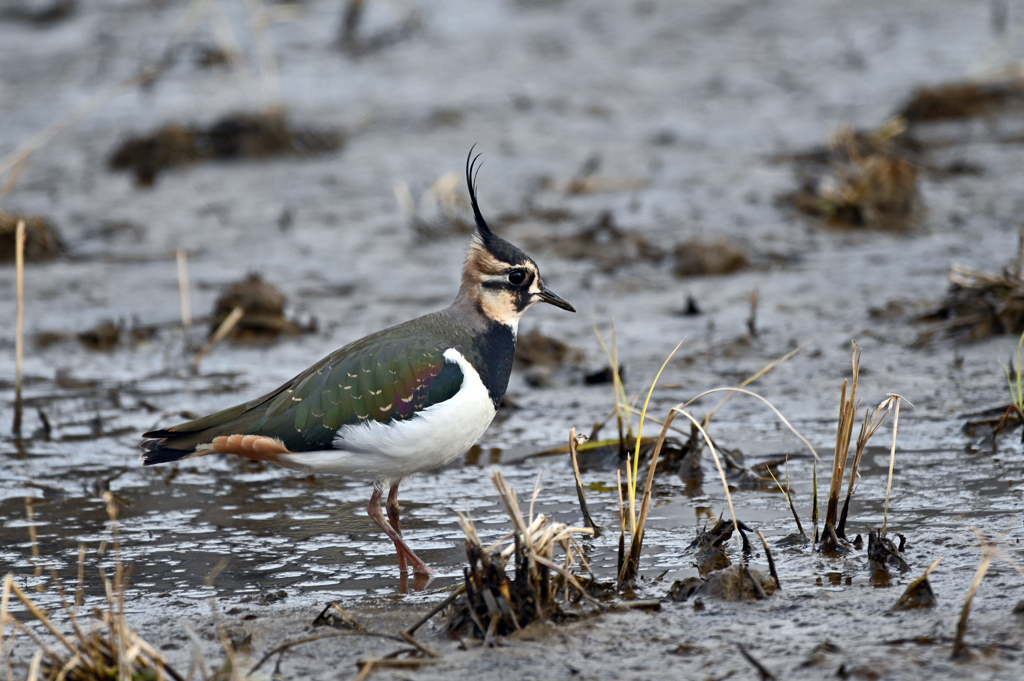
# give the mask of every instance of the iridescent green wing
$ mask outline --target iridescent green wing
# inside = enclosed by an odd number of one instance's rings
[[[333,353],[296,378],[259,408],[264,414],[244,432],[280,438],[291,451],[307,451],[330,448],[338,430],[344,426],[372,420],[385,423],[410,418],[423,409],[451,398],[461,386],[464,375],[457,364],[446,362],[443,353],[451,345],[432,339],[390,335],[371,337]]]

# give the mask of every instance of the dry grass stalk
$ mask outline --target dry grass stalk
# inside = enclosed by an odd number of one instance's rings
[[[619,441],[620,455],[624,457],[633,439],[632,434],[631,408],[625,393],[621,378],[617,344],[617,334],[616,323],[612,320],[612,347],[610,351],[594,321],[593,327],[596,335],[607,359],[612,373],[613,385],[615,396],[615,414],[617,418]],[[628,427],[628,433],[623,430]]]
[[[859,477],[859,469],[868,440],[874,435],[884,422],[892,408],[892,398],[888,398],[875,408],[874,413],[869,409],[865,410],[865,415],[861,430],[857,440],[854,459],[850,472],[850,478],[845,499],[836,529],[838,537],[845,539],[845,526],[848,515],[849,507],[856,482]]]
[[[762,532],[758,529],[756,532],[761,540],[762,544],[769,567],[770,574],[775,582],[777,588],[781,590],[781,582],[778,575],[773,557],[766,539]]]
[[[124,565],[121,561],[117,526],[117,511],[115,499],[109,491],[104,496],[111,525],[115,559],[115,573],[113,581],[101,570],[107,602],[106,610],[94,610],[99,624],[87,630],[80,625],[73,607],[66,601],[59,579],[53,575],[73,632],[72,636],[65,635],[50,618],[13,580],[13,574],[7,574],[0,604],[0,652],[4,651],[1,640],[8,619],[15,629],[28,635],[38,647],[29,671],[29,679],[38,679],[40,674],[49,681],[132,681],[138,678],[183,680],[167,663],[162,654],[136,634],[127,624],[124,612],[126,581]],[[13,592],[33,617],[56,638],[61,647],[49,647],[25,624],[7,614],[9,596]]]
[[[646,520],[649,511],[652,494],[654,476],[659,456],[671,424],[677,414],[687,417],[704,438],[713,457],[719,472],[737,536],[741,535],[740,529],[723,467],[712,441],[697,419],[677,405],[670,410],[652,457],[642,498],[640,517],[635,530],[631,534],[631,545],[628,553],[624,557],[620,546],[620,555],[618,581],[619,586],[634,580],[637,576]],[[627,485],[628,483],[629,469],[627,465]]]
[[[182,324],[185,329],[191,328],[192,322],[192,317],[190,301],[190,292],[187,259],[187,251],[180,249],[176,251],[177,272],[178,272],[179,293],[181,306]]]
[[[78,569],[78,579],[74,603],[75,607],[81,607],[84,602],[84,579],[85,577],[84,568],[86,553],[86,545],[80,542],[79,546]]]
[[[16,229],[16,244],[15,248],[16,270],[16,295],[17,299],[16,322],[16,355],[15,360],[16,366],[14,412],[12,431],[14,438],[20,440],[22,435],[23,398],[22,394],[23,366],[24,289],[24,259],[25,237],[25,220],[19,220]]]
[[[884,539],[886,532],[888,511],[892,484],[893,479],[898,423],[900,404],[903,399],[901,395],[892,394],[888,397],[895,403],[893,432],[890,457],[886,494],[881,535]]]
[[[42,562],[40,552],[36,528],[34,513],[33,497],[29,496],[25,498],[26,513],[26,517],[30,542],[32,553],[32,562],[35,566],[33,576],[39,578],[43,573]],[[40,592],[45,588],[41,582],[34,587]]]
[[[782,484],[775,476],[770,467],[766,468],[769,474],[778,487],[780,491],[784,496],[794,518],[799,534],[806,539],[806,535],[804,531],[793,501],[789,482],[788,469],[788,455],[786,458],[786,483],[784,488]]]
[[[245,314],[245,309],[241,306],[236,306],[230,313],[221,323],[205,346],[199,351],[194,360],[192,365],[193,369],[197,369],[203,358],[220,342],[226,337]]]
[[[856,413],[856,394],[859,378],[860,350],[854,341],[852,362],[853,372],[849,395],[847,399],[847,379],[843,381],[840,406],[835,451],[825,520],[825,524],[835,527],[837,522],[839,497],[842,485]]]
[[[980,564],[965,596],[965,600],[957,626],[956,635],[950,659],[966,659],[969,655],[967,647],[964,641],[970,609],[975,595],[983,579],[989,568],[994,555],[992,547],[982,537],[982,555]]]
[[[466,586],[463,584],[457,587],[453,592],[419,620],[400,634],[411,636],[415,634],[416,630],[428,621],[434,616],[446,608],[460,595],[465,592]]]
[[[501,548],[508,536],[489,547],[484,548],[473,522],[467,515],[460,514],[460,523],[466,535],[466,546],[469,568],[465,570],[465,597],[456,602],[455,612],[449,618],[449,631],[457,631],[472,625],[471,630],[489,645],[494,636],[508,634],[535,620],[555,617],[562,613],[558,600],[559,588],[568,596],[570,586],[582,598],[592,600],[570,570],[582,556],[582,550],[572,535],[594,533],[590,528],[572,527],[552,521],[544,515],[538,515],[529,522],[524,518],[514,492],[499,471],[495,471],[493,480],[513,525],[511,545]],[[554,561],[554,550],[559,546],[566,556],[562,566]],[[515,576],[509,581],[505,569],[509,560],[514,558]]]
[[[636,519],[636,488],[639,471],[639,463],[643,426],[651,397],[659,379],[670,361],[685,341],[685,337],[677,345],[664,361],[651,384],[640,415],[635,448],[631,461],[627,455],[626,466],[630,521],[630,550],[624,556],[620,550],[618,577],[618,585],[633,581],[637,576],[646,520],[652,493],[653,481],[660,453],[664,444],[670,422],[674,418],[671,413],[666,421],[652,455],[648,471],[647,479],[642,497],[640,517]],[[620,538],[620,547],[624,548],[624,533]]]
[[[818,493],[817,460],[813,462],[812,473],[812,494],[813,498],[812,511],[812,524],[813,528],[812,539],[812,545],[818,544],[818,522],[819,518]]]
[[[579,443],[577,437],[575,428],[570,430],[569,448],[578,498],[586,526],[594,530],[595,536],[600,536],[600,530],[604,529],[603,527],[596,525],[591,516],[589,510],[586,500],[577,458],[577,447]]]

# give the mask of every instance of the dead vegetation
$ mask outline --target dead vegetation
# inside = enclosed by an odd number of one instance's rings
[[[918,318],[920,322],[930,323],[930,328],[918,335],[917,345],[925,345],[938,335],[965,337],[970,340],[978,340],[997,335],[1012,334],[1017,335],[1024,332],[1024,275],[1021,270],[1024,259],[1024,231],[1022,231],[1016,259],[1000,273],[992,274],[957,265],[951,267],[948,276],[950,287],[941,303],[932,311]]]
[[[25,237],[24,254],[25,262],[42,262],[54,260],[65,252],[64,244],[56,227],[45,218],[38,216],[29,216],[6,213],[0,209],[0,263],[15,263],[15,236],[18,222],[25,221]]]
[[[612,211],[604,211],[588,226],[569,236],[561,236],[537,238],[528,241],[529,248],[549,251],[560,257],[576,260],[592,260],[603,272],[610,273],[622,267],[641,262],[659,262],[664,259],[665,253],[662,248],[652,243],[644,236],[637,232],[622,229],[616,223]]]
[[[780,201],[808,215],[822,219],[828,224],[902,232],[912,226],[920,216],[923,209],[918,187],[918,168],[908,151],[905,138],[906,126],[902,119],[893,119],[877,130],[869,133],[857,132],[848,127],[840,128],[831,138],[826,149],[790,156],[797,162],[801,188],[780,197]]]
[[[10,21],[18,21],[41,26],[62,21],[69,18],[73,17],[77,10],[77,0],[47,0],[42,2],[31,0],[8,0],[0,9],[0,18]]]
[[[227,286],[216,302],[210,321],[210,335],[215,334],[236,309],[241,309],[242,313],[229,329],[226,338],[237,341],[254,341],[281,336],[315,332],[317,327],[315,318],[304,324],[285,317],[287,296],[274,285],[264,281],[258,273],[251,273],[244,279]]]
[[[591,534],[593,529],[572,527],[554,521],[543,515],[532,516],[532,508],[528,519],[523,516],[514,491],[506,482],[499,471],[494,471],[493,480],[513,525],[513,531],[495,545],[484,547],[471,517],[460,513],[460,523],[466,535],[466,548],[469,567],[464,570],[464,594],[455,600],[447,614],[448,631],[453,635],[471,634],[489,644],[495,637],[511,634],[533,622],[565,618],[562,603],[591,599],[571,571],[582,557],[582,549],[575,540],[574,534]],[[505,568],[511,559],[515,575],[509,580]],[[555,560],[556,547],[565,555],[559,562]],[[514,541],[511,546],[501,546],[510,538]],[[534,502],[540,487],[534,491]]]
[[[812,517],[814,528],[814,543],[818,551],[827,556],[837,557],[858,548],[859,537],[851,544],[846,535],[846,526],[850,504],[859,476],[859,468],[869,440],[880,429],[890,412],[894,412],[893,431],[889,475],[881,530],[869,535],[868,556],[878,570],[886,571],[892,566],[903,572],[909,568],[902,554],[902,541],[899,550],[886,536],[888,506],[894,468],[900,399],[900,395],[889,395],[875,409],[865,409],[859,436],[856,441],[854,457],[849,467],[849,480],[841,513],[839,509],[839,499],[847,472],[852,435],[859,403],[857,399],[861,351],[854,341],[852,357],[852,380],[843,379],[832,472],[830,476],[826,510],[822,532],[818,535],[817,474],[816,468],[814,483],[815,495]]]
[[[235,113],[227,115],[207,127],[201,127],[195,124],[167,124],[151,135],[130,138],[119,146],[109,157],[108,164],[112,170],[131,170],[139,186],[149,187],[154,184],[159,174],[168,169],[200,161],[217,160],[255,159],[289,155],[305,156],[336,151],[344,142],[344,136],[340,131],[293,127],[288,124],[286,112],[278,107],[255,113]]]
[[[750,260],[745,251],[735,244],[725,239],[718,239],[711,242],[692,240],[678,244],[674,249],[674,274],[679,277],[686,277],[730,274],[750,267]]]
[[[1024,106],[1024,80],[1016,76],[985,81],[950,82],[931,86],[923,86],[917,89],[900,111],[900,115],[912,124],[970,118],[989,115],[1003,108],[1016,108]]]
[[[780,202],[833,225],[902,231],[914,226],[923,215],[924,207],[918,187],[918,175],[924,172],[939,177],[960,174],[979,174],[983,169],[960,159],[939,167],[930,161],[930,151],[961,144],[972,137],[969,126],[941,130],[937,136],[930,128],[936,123],[965,121],[975,118],[987,118],[992,122],[997,114],[1008,111],[1017,112],[1024,104],[1024,80],[1018,70],[1009,69],[983,79],[919,87],[893,117],[876,130],[866,133],[843,126],[833,135],[826,147],[780,157],[796,164],[799,189],[779,197]],[[995,138],[996,142],[1019,143],[1019,134]],[[998,126],[990,125],[990,135]]]
[[[125,613],[125,599],[128,579],[125,565],[121,562],[116,500],[108,490],[103,495],[110,520],[115,566],[113,578],[101,571],[106,597],[105,607],[92,609],[96,621],[90,625],[79,616],[84,570],[85,546],[79,551],[79,587],[72,602],[68,601],[56,572],[53,576],[72,634],[63,633],[67,625],[59,625],[16,584],[12,572],[6,576],[0,598],[0,659],[5,655],[4,634],[9,623],[16,632],[24,633],[37,648],[32,658],[26,678],[36,681],[89,681],[149,679],[171,679],[183,681],[183,677],[170,667],[162,654],[129,627]],[[33,619],[39,622],[57,641],[57,645],[47,645],[30,627],[8,613],[8,603],[12,594],[21,602]],[[11,678],[11,662],[9,658],[6,662],[7,678]]]

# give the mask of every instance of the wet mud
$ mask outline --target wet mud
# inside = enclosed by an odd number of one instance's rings
[[[129,623],[185,676],[200,652],[208,675],[225,664],[219,621],[242,670],[288,678],[356,677],[370,663],[372,678],[776,678],[1017,679],[1024,656],[1024,624],[1013,608],[1024,598],[1021,510],[1024,456],[1018,427],[963,429],[970,417],[1012,401],[1002,363],[1016,359],[1018,311],[992,287],[970,304],[948,303],[951,265],[999,278],[1016,254],[1024,184],[1018,95],[948,88],[1019,63],[1021,15],[1014,4],[1001,25],[991,17],[1002,3],[681,3],[457,2],[429,8],[313,0],[292,6],[267,3],[262,23],[246,14],[254,3],[220,3],[182,38],[173,32],[190,3],[17,3],[19,16],[67,6],[51,19],[0,22],[0,145],[4,219],[0,250],[0,570],[68,628],[50,571],[75,586],[84,546],[83,612],[106,603],[98,570],[116,568],[105,491],[117,503],[120,556],[131,571],[124,609]],[[519,328],[525,344],[504,407],[477,447],[451,464],[402,484],[404,538],[439,574],[423,591],[399,577],[392,547],[365,514],[371,486],[365,481],[302,474],[214,456],[143,470],[138,461],[140,433],[224,408],[271,390],[338,346],[451,302],[464,255],[466,215],[443,178],[460,167],[472,143],[485,154],[479,201],[503,236],[529,250],[549,286],[582,312],[574,316],[531,309]],[[640,402],[671,349],[685,336],[651,396],[649,412],[658,418],[709,388],[735,386],[794,349],[798,353],[753,383],[815,447],[820,461],[757,399],[739,395],[715,414],[711,427],[738,519],[768,539],[781,587],[775,586],[761,541],[713,533],[730,508],[708,447],[692,448],[683,419],[656,472],[637,580],[618,590],[621,448],[579,451],[581,485],[600,535],[580,539],[598,607],[561,602],[561,621],[538,620],[484,645],[471,632],[453,639],[441,613],[414,634],[435,658],[399,636],[466,581],[466,537],[457,512],[471,516],[484,548],[510,532],[510,519],[490,479],[497,467],[526,507],[569,525],[584,525],[566,444],[569,430],[616,438],[612,371],[593,327],[610,343],[613,319],[628,400]],[[113,148],[159,121],[178,121],[195,135],[238,111],[268,111],[284,103],[291,120],[346,132],[345,144],[319,153],[200,159],[116,173],[106,166]],[[837,421],[836,399],[855,338],[862,349],[858,415],[895,392],[903,396],[891,490],[887,490],[891,420],[864,453],[838,552],[824,554],[805,537],[822,531]],[[214,345],[197,366],[219,296],[254,273],[274,285],[273,316],[309,331]],[[25,265],[24,438],[13,440],[15,270],[7,249],[6,215],[39,216],[59,228],[60,248]],[[896,151],[913,173],[913,199],[872,177],[895,177],[855,133],[840,157],[807,158],[839,130],[879,132],[901,110],[909,126]],[[215,45],[236,57],[217,69],[175,59],[144,89],[116,90],[162,56],[174,39]],[[949,328],[970,315],[1007,333],[936,332],[923,344],[918,318],[943,307]],[[108,89],[114,94],[26,155],[24,143]],[[982,536],[993,558],[976,592],[957,659],[951,658],[965,597],[983,559]],[[8,627],[3,644],[23,679],[36,648]],[[183,325],[179,252],[185,251],[194,325]],[[805,213],[776,199],[800,188],[802,171],[812,178]],[[923,87],[971,100],[960,106],[919,103]],[[354,620],[312,627],[332,600]],[[707,395],[690,408],[699,419],[722,395]],[[822,208],[822,196],[860,197],[860,202]],[[690,546],[699,531],[711,532],[710,550]],[[719,598],[708,577],[744,599]],[[815,468],[821,517],[812,522]],[[656,437],[661,424],[647,422],[642,437]],[[789,490],[802,535],[780,486]],[[19,600],[11,613],[32,620]]]

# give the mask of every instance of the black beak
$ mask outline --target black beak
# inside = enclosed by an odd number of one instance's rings
[[[572,312],[576,312],[575,308],[569,303],[554,293],[547,289],[542,289],[537,295],[540,300],[551,304],[555,306]]]

